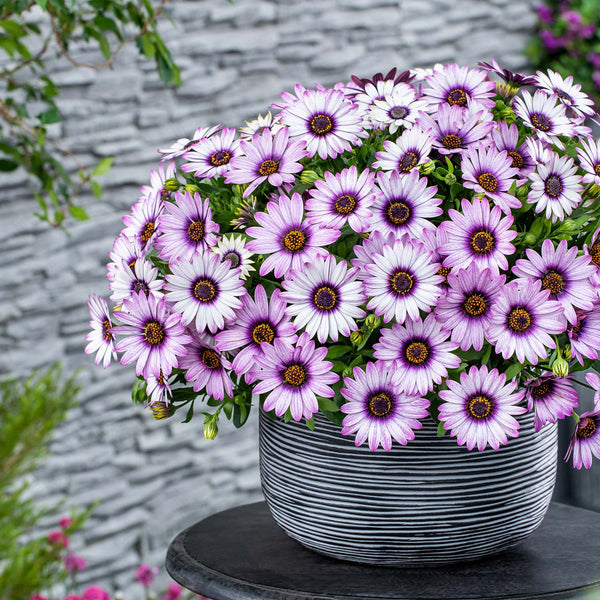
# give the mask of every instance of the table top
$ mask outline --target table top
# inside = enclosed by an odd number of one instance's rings
[[[600,600],[600,513],[553,503],[539,529],[519,546],[490,558],[462,564],[433,568],[401,568],[377,567],[335,560],[307,549],[287,536],[272,518],[264,501],[242,506],[215,514],[180,533],[169,547],[166,563],[167,570],[175,580],[190,590],[217,600],[478,600],[572,599]]]

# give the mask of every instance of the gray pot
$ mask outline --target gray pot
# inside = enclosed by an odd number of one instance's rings
[[[554,423],[535,434],[532,414],[520,416],[520,436],[498,450],[468,451],[447,435],[439,439],[434,422],[428,419],[406,447],[395,443],[390,451],[370,451],[367,446],[355,447],[353,436],[342,436],[339,428],[319,414],[315,415],[316,429],[311,432],[304,423],[273,421],[260,412],[260,467],[263,492],[274,519],[289,536],[314,551],[343,560],[389,566],[431,566],[476,559],[511,547],[530,535],[541,523],[550,502],[556,477],[557,453],[557,429]]]

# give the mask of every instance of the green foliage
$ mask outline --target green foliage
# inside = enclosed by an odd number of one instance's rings
[[[0,600],[27,600],[33,594],[62,579],[64,573],[62,569],[60,548],[49,543],[45,537],[32,539],[28,535],[42,517],[54,511],[50,509],[42,510],[26,497],[27,484],[22,477],[32,471],[44,454],[51,435],[56,426],[65,418],[67,412],[75,403],[75,397],[78,390],[73,377],[63,382],[60,366],[55,365],[46,372],[32,375],[23,382],[13,379],[0,382],[0,558]],[[80,528],[87,514],[78,513],[68,531]]]
[[[11,172],[22,166],[31,176],[38,187],[35,193],[40,209],[35,215],[52,226],[63,226],[67,216],[80,221],[88,218],[84,209],[75,205],[77,195],[88,186],[96,198],[102,196],[102,190],[96,178],[108,172],[112,159],[103,158],[95,168],[78,164],[73,155],[58,143],[46,139],[49,126],[62,120],[58,101],[59,90],[46,71],[45,59],[52,54],[60,53],[75,67],[93,69],[112,68],[115,58],[125,45],[134,42],[142,56],[154,61],[158,74],[165,85],[180,85],[180,73],[157,30],[157,20],[168,0],[162,0],[155,6],[148,0],[85,0],[79,3],[68,0],[0,0],[0,61],[5,67],[0,69],[0,171]],[[80,63],[69,54],[71,39],[82,39],[99,50],[98,60],[92,64]],[[45,23],[40,27],[30,22],[30,11],[38,6],[43,10]],[[70,173],[74,163],[77,168],[77,177],[73,178]],[[125,34],[133,27],[135,31],[131,36]],[[33,105],[40,111],[32,115]]]

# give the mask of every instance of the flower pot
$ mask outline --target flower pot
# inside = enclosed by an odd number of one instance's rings
[[[404,446],[395,443],[389,452],[380,449],[373,453],[365,446],[355,447],[353,437],[341,436],[341,429],[319,414],[315,415],[316,430],[310,431],[304,423],[275,421],[260,412],[260,466],[262,486],[267,503],[275,520],[288,535],[311,550],[342,560],[390,566],[431,566],[476,559],[499,552],[516,544],[532,533],[543,520],[553,492],[557,462],[557,424],[547,426],[535,433],[531,412],[519,417],[520,435],[498,450],[468,451],[448,435],[440,438],[433,420],[425,420],[415,439]]]

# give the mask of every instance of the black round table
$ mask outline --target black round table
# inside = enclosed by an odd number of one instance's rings
[[[166,567],[173,579],[190,590],[217,600],[450,600],[567,599],[600,600],[600,514],[561,504],[552,504],[542,525],[531,537],[517,547],[485,560],[436,568],[402,568],[376,567],[335,560],[310,551],[287,536],[273,520],[264,501],[220,512],[192,526],[178,535],[168,549]]]

